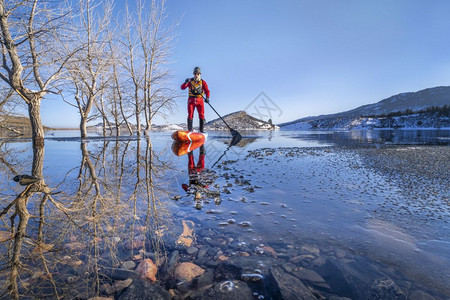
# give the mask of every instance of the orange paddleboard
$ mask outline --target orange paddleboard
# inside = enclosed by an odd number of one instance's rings
[[[196,149],[204,144],[204,141],[190,142],[191,143],[181,142],[174,141],[172,145],[172,150],[175,155],[180,156],[184,155]]]
[[[204,142],[206,138],[206,134],[205,134],[198,132],[179,130],[172,134],[172,139],[179,142]]]

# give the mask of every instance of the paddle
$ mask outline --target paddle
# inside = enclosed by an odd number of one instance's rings
[[[220,118],[229,129],[232,136],[232,142],[231,140],[230,146],[233,146],[237,144],[242,138],[241,134],[237,131],[231,128],[222,117],[214,108],[209,102],[207,102],[208,104],[213,110]]]
[[[232,136],[232,140],[230,144],[230,146],[233,146],[239,143],[239,142],[242,138],[241,134],[237,131],[231,128],[222,117],[214,108],[209,102],[207,102],[208,104],[213,110],[220,118],[225,124],[229,129]],[[199,90],[198,89],[194,87],[197,93],[201,94]],[[205,101],[206,103],[206,99],[204,95],[202,95],[202,97]]]

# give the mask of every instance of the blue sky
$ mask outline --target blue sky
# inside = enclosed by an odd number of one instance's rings
[[[195,1],[167,0],[168,24],[180,23],[175,29],[176,35],[172,67],[174,76],[172,87],[177,90],[186,77],[190,77],[195,66],[202,67],[202,76],[207,82],[211,91],[211,103],[221,115],[248,108],[247,113],[255,114],[254,106],[261,107],[264,101],[272,108],[271,115],[274,123],[291,121],[306,116],[333,113],[348,110],[362,105],[376,102],[395,94],[449,84],[450,78],[450,23],[448,16],[450,9],[450,1],[379,0],[375,1],[298,0],[276,1],[267,0],[235,1]],[[49,126],[67,126],[76,127],[78,123],[77,112],[58,100],[44,99],[42,104],[43,122]],[[187,94],[177,100],[178,107],[171,118],[170,122],[185,122]],[[217,117],[213,111],[206,107],[206,119],[210,120]],[[269,99],[257,98],[263,92]]]

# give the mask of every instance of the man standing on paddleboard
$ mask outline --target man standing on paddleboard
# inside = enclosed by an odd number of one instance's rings
[[[187,78],[181,86],[182,91],[189,87],[188,110],[188,116],[187,121],[188,127],[188,131],[193,131],[193,121],[194,111],[196,107],[199,117],[199,131],[203,133],[204,131],[205,118],[204,111],[204,102],[209,103],[210,92],[207,85],[206,81],[201,79],[201,71],[199,67],[195,67],[193,72],[194,76],[193,78]],[[207,96],[204,100],[203,95]]]

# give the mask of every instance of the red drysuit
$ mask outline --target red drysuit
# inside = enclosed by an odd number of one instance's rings
[[[187,82],[186,82],[181,85],[181,89],[184,90],[189,87],[188,110],[188,119],[193,119],[194,109],[197,108],[198,116],[199,114],[199,119],[205,119],[204,112],[204,103],[203,94],[205,94],[206,98],[209,98],[210,92],[207,83],[203,79],[198,82],[194,82],[196,81],[192,78]]]

